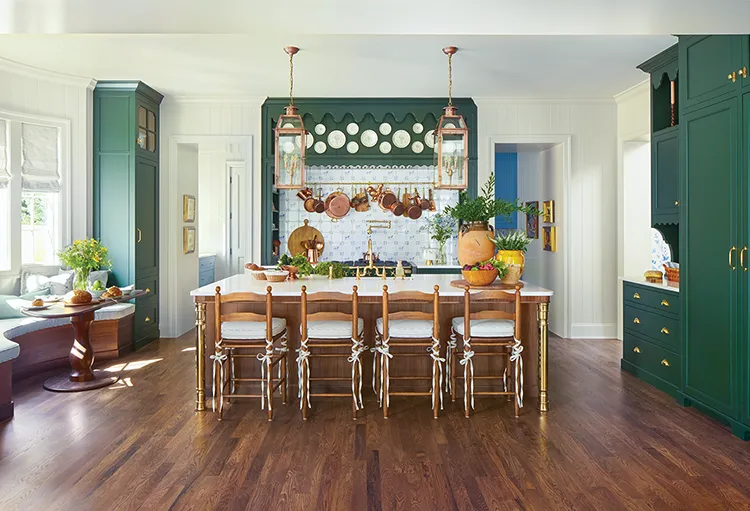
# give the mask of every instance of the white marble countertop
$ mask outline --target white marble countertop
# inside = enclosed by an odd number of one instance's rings
[[[633,283],[671,292],[679,293],[679,282],[668,282],[665,278],[662,283],[655,283],[647,282],[644,277],[625,277],[620,279],[623,281]]]
[[[431,275],[417,275],[403,280],[390,278],[385,280],[378,278],[368,277],[357,280],[353,277],[332,280],[324,279],[303,279],[278,283],[273,283],[266,280],[255,280],[250,274],[246,273],[229,277],[191,291],[190,296],[215,296],[215,287],[220,286],[222,294],[226,294],[244,292],[265,294],[267,286],[272,286],[272,295],[281,296],[299,296],[303,285],[307,287],[307,294],[319,292],[334,292],[351,293],[352,286],[357,285],[359,296],[382,296],[383,285],[388,285],[390,293],[402,291],[418,291],[431,294],[435,285],[439,286],[440,296],[462,296],[464,291],[450,285],[451,281],[455,280],[460,276],[435,274]],[[521,292],[522,296],[552,297],[553,291],[525,282]]]
[[[459,269],[463,267],[460,265],[438,265],[434,264],[432,265],[420,264],[415,265],[421,269]]]

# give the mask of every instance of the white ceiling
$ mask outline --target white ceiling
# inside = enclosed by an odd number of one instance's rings
[[[440,48],[455,44],[460,50],[454,58],[454,96],[528,98],[609,98],[646,78],[635,66],[674,43],[676,39],[670,36],[339,36],[299,35],[290,40],[276,36],[230,35],[0,35],[0,57],[39,68],[96,79],[140,79],[165,94],[175,96],[284,96],[288,94],[288,57],[281,51],[284,45],[293,44],[302,48],[295,58],[295,96],[443,97],[447,95],[447,59]]]

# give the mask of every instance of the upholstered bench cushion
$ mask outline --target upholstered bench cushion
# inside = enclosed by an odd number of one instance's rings
[[[261,339],[265,339],[266,335],[266,322],[240,321],[228,321],[221,324],[221,334],[224,339],[248,340]],[[286,327],[286,320],[282,318],[272,318],[272,334],[274,337],[284,331]]]
[[[0,334],[10,340],[22,335],[37,331],[69,324],[70,318],[41,319],[43,318],[22,317],[0,320]],[[95,320],[114,320],[121,319],[135,313],[135,305],[128,303],[118,303],[95,311]]]
[[[135,313],[135,305],[131,303],[117,303],[95,311],[95,320],[119,320]]]
[[[395,338],[432,338],[433,322],[428,320],[389,320],[389,336]],[[376,319],[376,327],[379,334],[383,335],[383,318]]]
[[[0,364],[14,359],[18,357],[20,353],[19,345],[18,344],[7,339],[4,336],[0,335]]]
[[[350,339],[352,336],[352,323],[349,321],[314,321],[308,322],[308,338],[313,339]],[[358,318],[358,330],[361,338],[364,331],[364,322],[362,318]]]
[[[513,337],[514,333],[514,323],[512,320],[500,319],[475,319],[471,321],[471,337],[497,338],[508,337]],[[453,330],[462,336],[464,335],[464,317],[457,317],[452,319],[452,324]]]

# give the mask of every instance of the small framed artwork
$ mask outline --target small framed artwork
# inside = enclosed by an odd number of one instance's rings
[[[539,235],[538,227],[539,219],[538,215],[531,214],[533,215],[526,215],[526,233],[528,237],[534,239],[538,239]],[[531,201],[524,204],[527,206],[531,206],[534,210],[538,210],[539,205],[538,201]]]
[[[196,198],[191,195],[183,195],[183,222],[195,222]]]
[[[542,218],[543,223],[555,223],[555,201],[553,200],[543,201]]]
[[[183,226],[183,254],[189,254],[195,252],[196,244],[196,231],[195,227]]]
[[[556,226],[542,226],[542,234],[543,250],[552,252],[556,252]]]

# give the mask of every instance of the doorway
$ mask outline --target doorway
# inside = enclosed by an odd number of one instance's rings
[[[227,160],[226,165],[226,171],[228,184],[227,191],[227,244],[226,251],[228,262],[228,276],[239,274],[244,272],[245,257],[244,248],[247,242],[247,230],[243,222],[242,205],[246,203],[245,170],[245,162],[241,160]]]

